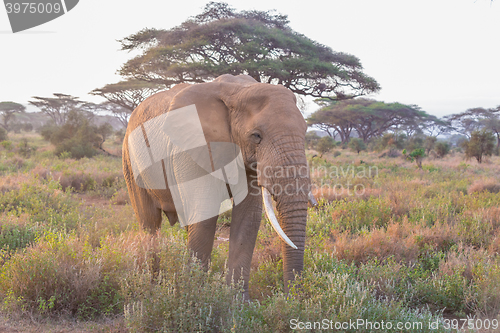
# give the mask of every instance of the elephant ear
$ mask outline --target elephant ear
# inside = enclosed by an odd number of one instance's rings
[[[219,77],[212,82],[193,85],[188,86],[174,96],[170,104],[169,111],[179,109],[194,104],[198,113],[205,137],[207,142],[232,142],[230,121],[231,117],[230,111],[236,107],[238,102],[237,95],[241,90],[257,83],[254,79],[246,75],[241,75],[235,76],[227,74]]]

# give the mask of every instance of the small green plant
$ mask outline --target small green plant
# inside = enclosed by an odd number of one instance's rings
[[[12,148],[12,142],[7,140],[5,140],[1,142],[0,143],[4,149],[9,150]]]
[[[59,158],[62,160],[71,158],[72,156],[71,152],[69,151],[64,151],[59,154]]]
[[[419,169],[422,169],[422,161],[425,156],[425,151],[423,148],[419,148],[414,150],[408,155],[406,149],[403,150],[403,155],[409,160],[413,162],[414,161],[415,161]]]

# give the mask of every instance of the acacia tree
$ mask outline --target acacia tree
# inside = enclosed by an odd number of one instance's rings
[[[15,113],[18,113],[25,112],[26,108],[21,104],[9,101],[7,102],[0,102],[0,114],[2,117],[0,124],[7,132],[10,130],[10,125],[9,123],[14,119],[15,115]]]
[[[92,90],[89,94],[100,96],[104,98],[110,102],[129,110],[131,112],[145,99],[151,95],[161,90],[166,89],[164,85],[132,79],[112,84],[108,84],[103,87]]]
[[[480,108],[482,107],[471,108],[461,113],[453,114],[445,117],[453,126],[456,132],[464,135],[468,138],[471,138],[472,133],[476,131],[483,130],[491,131],[496,137],[497,145],[497,150],[500,146],[500,106],[493,108]]]
[[[209,2],[202,13],[169,30],[145,29],[121,40],[122,50],[142,50],[142,54],[130,60],[121,67],[120,74],[128,78],[163,84],[167,87],[184,82],[198,83],[212,80],[222,74],[248,74],[259,82],[281,84],[297,94],[334,99],[352,98],[378,91],[380,87],[374,79],[363,73],[363,69],[359,59],[352,55],[335,51],[292,30],[288,25],[289,21],[286,15],[276,14],[270,11],[244,11],[238,12],[225,3]]]
[[[113,114],[113,116],[117,118],[125,129],[127,128],[128,124],[128,120],[132,112],[133,111],[128,108],[126,108],[114,103],[107,101],[97,105],[98,110],[101,111],[109,112]]]
[[[438,118],[433,115],[429,115],[424,119],[423,119],[420,125],[422,132],[428,136],[433,137],[437,137],[442,134],[449,133],[453,131],[450,121],[443,119]]]
[[[317,128],[326,132],[330,137],[334,138],[339,134],[342,144],[347,143],[355,124],[353,120],[355,115],[344,109],[325,107],[313,113],[307,120],[307,124]]]
[[[74,111],[78,110],[83,109],[89,104],[83,101],[78,100],[78,97],[73,96],[60,93],[54,93],[55,98],[47,97],[40,97],[34,96],[32,101],[29,101],[29,103],[37,107],[44,113],[48,115],[53,121],[56,126],[61,126],[65,124],[70,111]]]
[[[355,130],[360,138],[366,143],[372,138],[381,136],[386,132],[390,130],[397,130],[402,127],[416,126],[429,115],[415,105],[407,105],[399,103],[386,103],[364,98],[358,98],[350,100],[333,101],[311,115],[307,120],[309,125],[322,129],[333,129],[340,134],[343,142],[348,142],[351,130]]]

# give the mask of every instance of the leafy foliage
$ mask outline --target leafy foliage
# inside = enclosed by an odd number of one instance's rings
[[[494,143],[495,139],[492,132],[484,130],[479,131],[472,131],[470,140],[464,141],[462,145],[464,149],[465,154],[467,159],[474,158],[481,164],[484,155],[491,156],[493,152],[494,148]]]
[[[8,140],[8,135],[6,130],[2,128],[0,128],[0,141],[2,142]]]
[[[248,74],[258,81],[283,85],[298,94],[337,99],[350,98],[378,91],[380,86],[374,79],[363,73],[360,61],[354,56],[345,53],[337,52],[294,31],[289,27],[287,16],[270,12],[256,10],[237,12],[226,3],[209,2],[202,13],[169,30],[145,29],[121,40],[122,50],[142,50],[143,54],[128,61],[120,70],[120,74],[127,77],[164,85],[168,87],[178,83],[189,82],[199,83],[211,80],[223,74]]]
[[[406,105],[399,103],[386,103],[364,98],[339,101],[329,101],[321,100],[317,101],[323,108],[313,113],[307,120],[308,126],[313,126],[326,131],[331,135],[339,135],[343,143],[347,143],[352,130],[356,131],[358,135],[365,143],[375,137],[379,137],[389,130],[393,130],[402,126],[416,126],[424,119],[428,117],[428,114],[415,105]]]
[[[317,142],[322,138],[318,136],[315,131],[308,131],[306,134],[305,141],[306,145],[306,149],[314,149],[314,148],[317,143]]]
[[[335,142],[331,137],[325,136],[320,139],[316,145],[316,150],[321,154],[321,158],[323,154],[328,152],[335,147]]]
[[[9,123],[14,119],[15,113],[20,113],[25,112],[26,108],[22,105],[18,103],[12,102],[0,102],[0,114],[2,117],[2,121],[0,122],[0,126],[6,131],[10,131],[10,127]]]
[[[469,109],[461,113],[449,115],[450,116],[445,117],[452,127],[457,133],[464,134],[470,137],[474,131],[487,130],[495,134],[497,141],[497,147],[500,147],[500,106],[494,108],[487,108],[489,109],[478,107]]]
[[[436,143],[434,148],[436,153],[439,158],[442,158],[449,153],[450,149],[450,145],[446,142],[440,141]]]
[[[45,97],[33,97],[34,100],[28,102],[40,109],[40,110],[51,118],[53,123],[57,126],[61,126],[65,124],[70,113],[72,111],[82,110],[86,107],[90,107],[92,104],[78,100],[78,97],[73,96],[59,93],[54,93],[55,98]]]
[[[98,127],[91,124],[88,116],[81,112],[77,111],[70,111],[66,117],[67,119],[65,124],[61,126],[57,126],[53,124],[49,124],[43,127],[41,131],[42,136],[56,146],[55,154],[60,156],[65,152],[70,153],[72,157],[78,159],[84,157],[92,157],[97,153],[96,148],[102,148],[102,144],[107,137],[111,134],[111,126],[108,124],[104,124]]]
[[[425,149],[421,148],[416,148],[418,149],[414,149],[411,153],[407,155],[406,148],[403,152],[403,156],[404,154],[408,159],[412,161],[412,162],[415,161],[419,169],[422,169],[422,160],[425,156]]]
[[[362,140],[358,138],[351,138],[348,147],[355,151],[359,154],[361,150],[366,150],[366,146],[363,140]]]

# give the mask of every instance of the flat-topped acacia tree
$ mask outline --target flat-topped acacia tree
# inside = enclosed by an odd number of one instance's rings
[[[365,74],[358,58],[352,55],[335,51],[292,30],[289,26],[287,16],[269,11],[244,11],[238,12],[225,3],[209,2],[202,13],[169,30],[144,29],[121,40],[122,50],[141,50],[142,54],[126,62],[118,72],[125,77],[170,86],[184,82],[195,83],[210,81],[222,74],[248,74],[259,82],[281,84],[297,94],[336,100],[356,97],[378,91],[380,88],[376,80]]]

